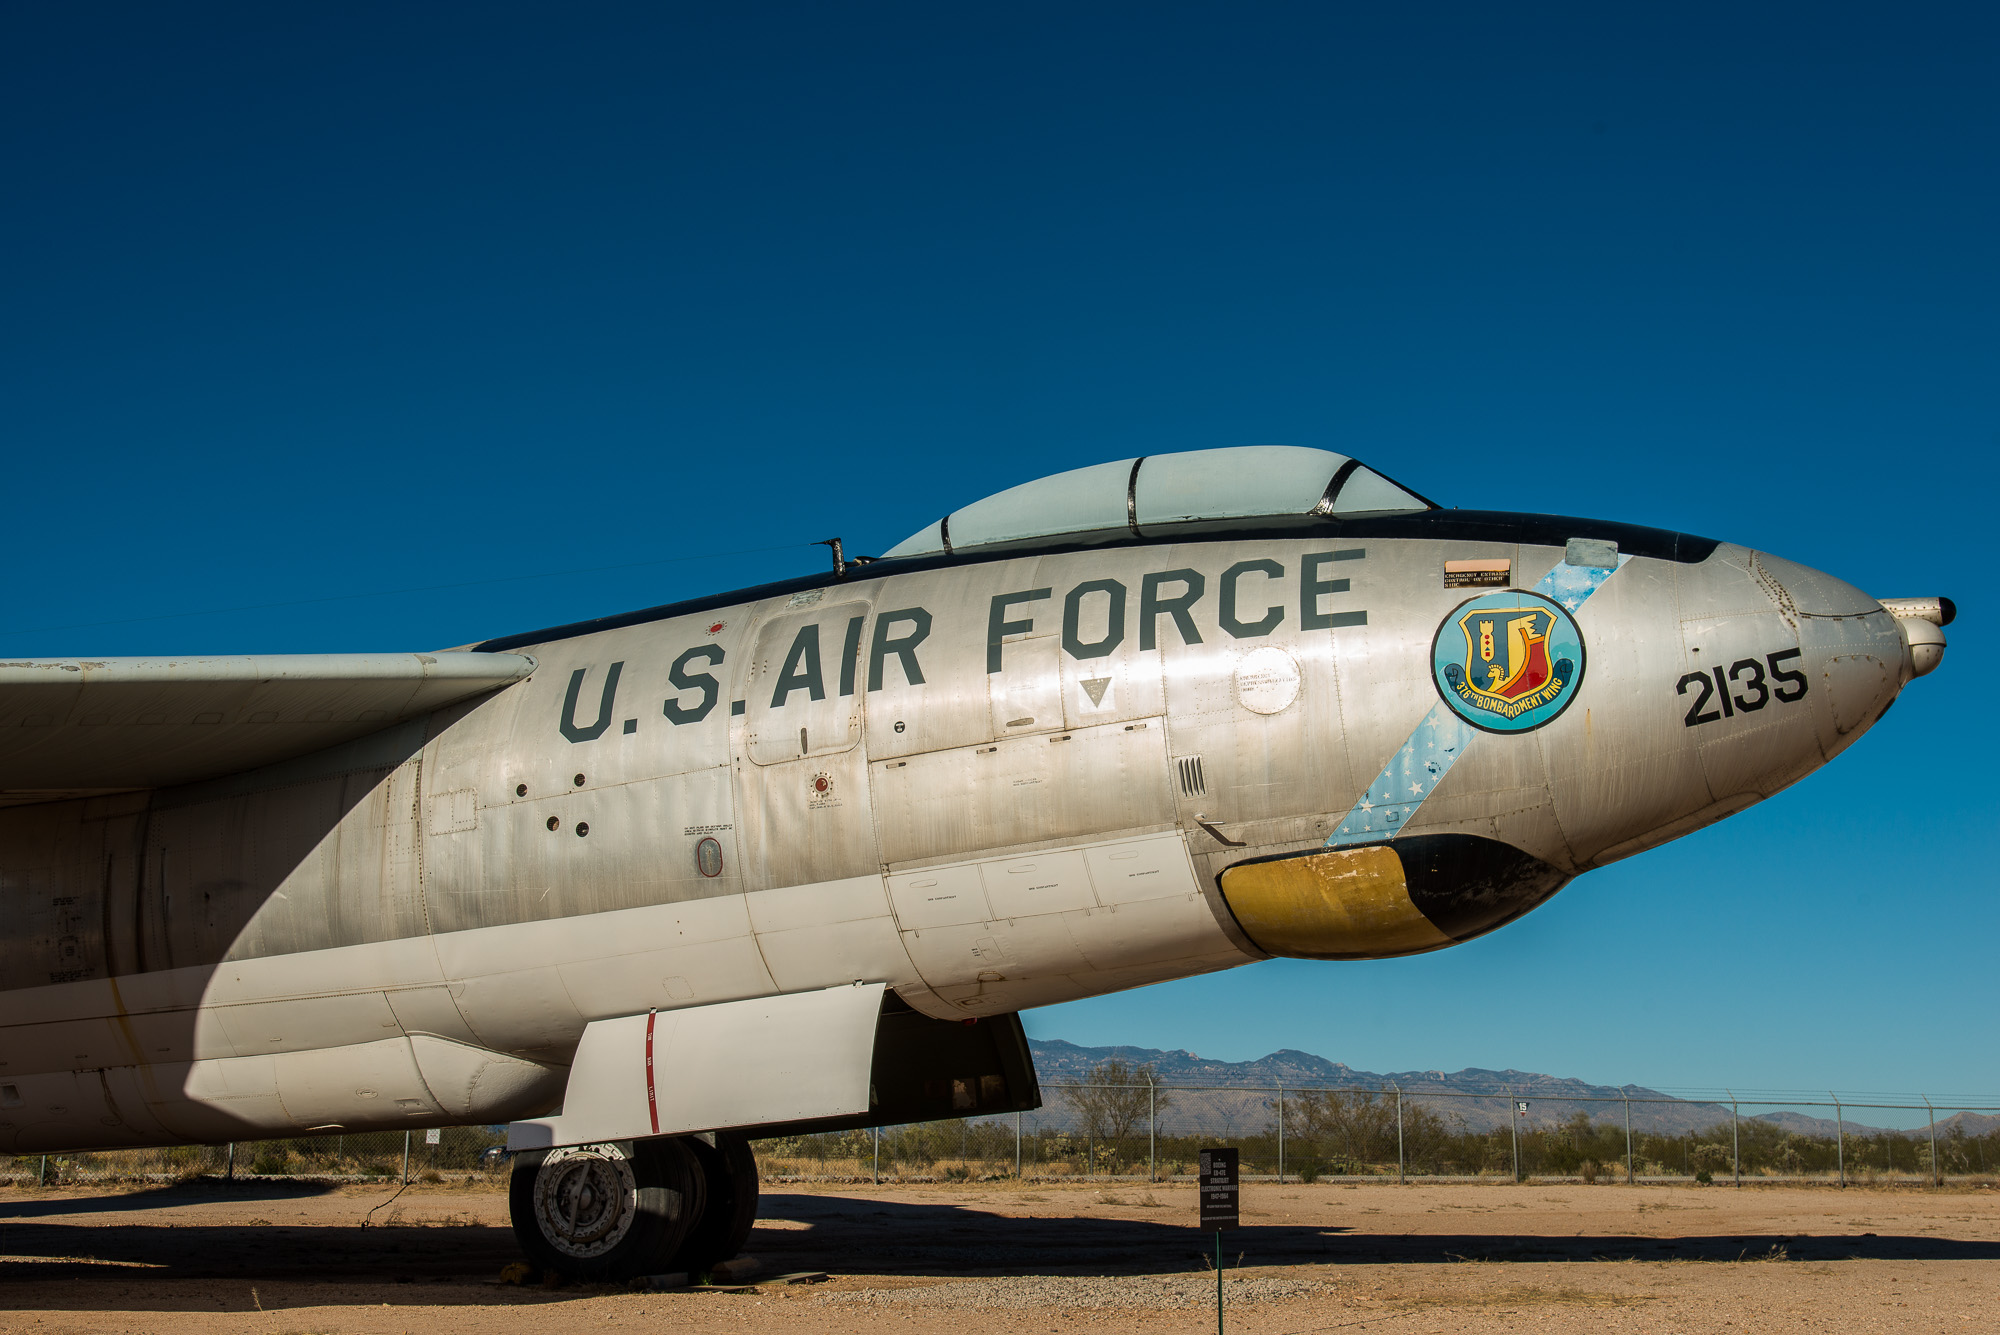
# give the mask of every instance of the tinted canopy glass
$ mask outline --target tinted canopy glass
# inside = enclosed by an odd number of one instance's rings
[[[1259,446],[1214,449],[1150,456],[1095,465],[1038,479],[993,495],[955,511],[889,550],[888,557],[913,556],[1031,538],[1116,528],[1143,534],[1149,526],[1261,516],[1346,515],[1431,509],[1428,503],[1343,454],[1301,447]]]

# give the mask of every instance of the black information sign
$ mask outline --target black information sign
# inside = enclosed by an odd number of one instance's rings
[[[1199,1154],[1200,1227],[1204,1229],[1233,1229],[1239,1227],[1239,1169],[1238,1150],[1234,1148],[1201,1149]]]

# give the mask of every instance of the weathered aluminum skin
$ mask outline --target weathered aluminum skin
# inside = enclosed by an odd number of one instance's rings
[[[1565,559],[1565,547],[1454,539],[1219,535],[1192,540],[860,568],[822,588],[523,646],[540,665],[529,680],[362,740],[265,769],[184,787],[0,810],[0,1152],[510,1119],[547,1111],[561,1098],[563,1067],[589,1020],[869,980],[939,1017],[1005,1012],[1229,967],[1264,957],[1232,921],[1215,878],[1239,860],[1320,848],[1439,700],[1432,647],[1451,611],[1482,588],[1445,587],[1447,561],[1507,560],[1511,588],[1529,589]],[[1893,616],[1860,590],[1792,563],[1725,543],[1699,563],[1632,556],[1575,613],[1588,664],[1561,716],[1521,734],[1480,733],[1400,830],[1499,839],[1572,874],[1654,847],[1767,797],[1834,757],[1879,718],[1914,670]],[[1703,718],[1690,678],[1785,657],[1804,685],[1754,707],[1749,670],[1727,678],[1744,707]],[[1182,612],[1141,610],[1187,594]]]

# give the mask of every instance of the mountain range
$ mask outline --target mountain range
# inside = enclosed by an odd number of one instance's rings
[[[1204,1058],[1188,1050],[1163,1050],[1126,1046],[1084,1047],[1058,1039],[1028,1040],[1049,1104],[1057,1104],[1057,1091],[1047,1087],[1084,1081],[1101,1064],[1114,1060],[1149,1069],[1162,1085],[1213,1087],[1202,1091],[1179,1089],[1172,1096],[1180,1117],[1198,1115],[1198,1108],[1229,1123],[1270,1119],[1271,1090],[1312,1088],[1401,1090],[1405,1101],[1419,1100],[1441,1113],[1456,1113],[1474,1131],[1503,1127],[1518,1100],[1530,1104],[1522,1125],[1546,1127],[1584,1111],[1594,1119],[1622,1121],[1628,1098],[1633,1130],[1669,1136],[1704,1131],[1731,1119],[1729,1103],[1685,1099],[1638,1085],[1612,1086],[1534,1072],[1469,1068],[1450,1073],[1436,1070],[1380,1073],[1362,1070],[1306,1052],[1286,1048],[1252,1061],[1232,1062]],[[1741,1115],[1807,1136],[1834,1136],[1837,1120],[1786,1110]],[[2000,1128],[2000,1117],[1963,1113],[1938,1120],[1940,1132],[1960,1123],[1969,1136]],[[1867,1136],[1887,1129],[1846,1118],[1845,1134]]]

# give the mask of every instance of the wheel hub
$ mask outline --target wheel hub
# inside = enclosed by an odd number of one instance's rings
[[[600,1144],[561,1148],[550,1152],[537,1170],[534,1186],[534,1213],[543,1236],[562,1254],[580,1259],[600,1256],[617,1246],[633,1226],[637,1207],[637,1184],[630,1160],[616,1145]]]

